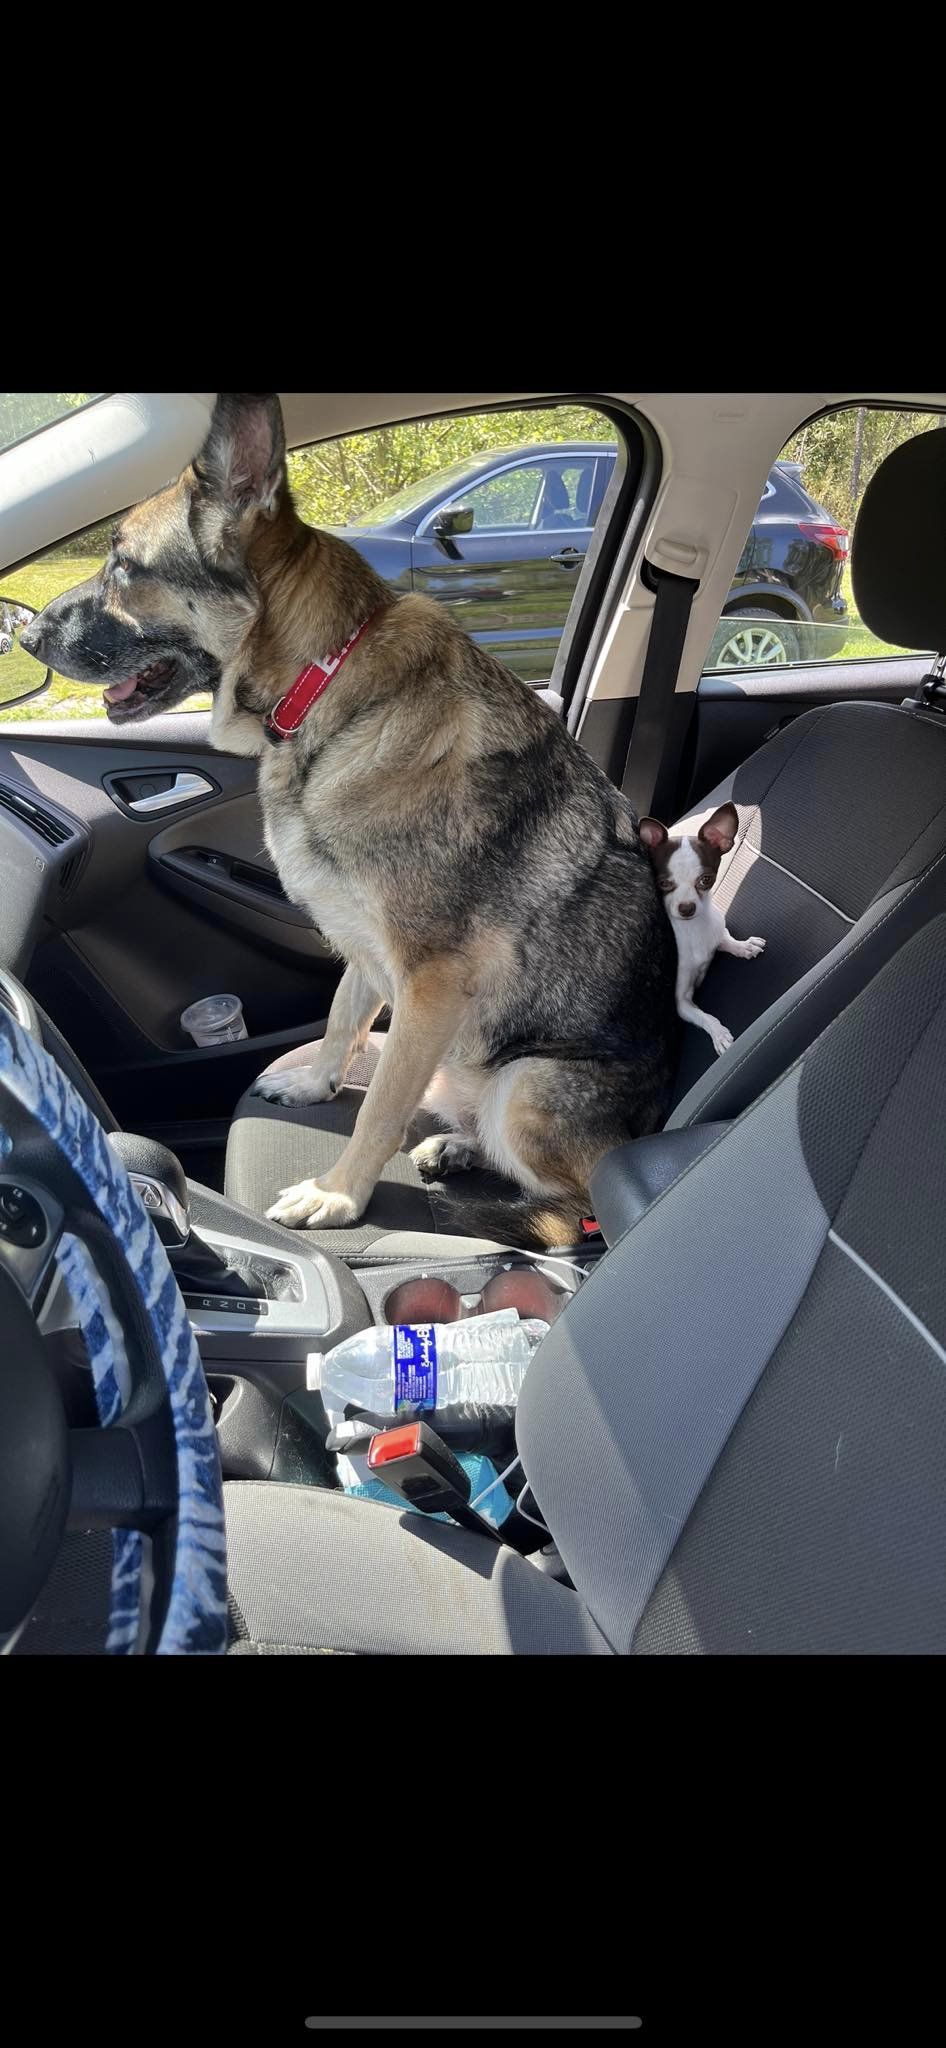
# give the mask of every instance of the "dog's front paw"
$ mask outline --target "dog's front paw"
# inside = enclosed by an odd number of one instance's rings
[[[715,1051],[721,1056],[733,1043],[732,1033],[721,1023],[715,1022],[710,1034]]]
[[[766,942],[764,938],[755,936],[745,940],[743,948],[743,958],[752,959],[758,956],[765,950]]]
[[[266,1212],[267,1218],[290,1228],[323,1228],[343,1227],[356,1221],[364,1206],[348,1194],[324,1189],[310,1179],[280,1192],[279,1198]]]
[[[416,1145],[409,1156],[424,1179],[436,1178],[446,1173],[466,1171],[474,1164],[475,1147],[461,1135],[437,1134]]]
[[[302,1106],[331,1100],[337,1092],[338,1076],[329,1070],[311,1066],[298,1069],[261,1075],[253,1085],[252,1093],[268,1101],[288,1105]]]

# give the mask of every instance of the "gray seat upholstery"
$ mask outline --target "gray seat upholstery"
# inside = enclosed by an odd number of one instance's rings
[[[383,1033],[372,1032],[365,1050],[353,1063],[345,1086],[331,1102],[307,1108],[270,1103],[248,1091],[237,1105],[227,1145],[225,1191],[228,1197],[261,1214],[272,1204],[281,1188],[309,1177],[317,1178],[335,1163],[348,1141],[383,1043]],[[516,1195],[514,1185],[487,1171],[466,1173],[452,1184],[454,1196],[449,1208],[445,1189],[424,1182],[408,1155],[414,1145],[443,1127],[420,1111],[412,1122],[402,1148],[386,1166],[364,1217],[350,1228],[305,1234],[343,1257],[363,1254],[370,1246],[378,1256],[391,1250],[406,1233],[457,1232],[456,1193]],[[311,1044],[280,1057],[265,1072],[308,1064],[315,1050]]]
[[[233,1481],[225,1487],[231,1618],[237,1644],[256,1643],[272,1649],[312,1648],[370,1654],[608,1654],[608,1647],[578,1597],[511,1550],[473,1533],[326,1490]]]
[[[288,1487],[228,1484],[229,1579],[242,1646],[368,1651],[595,1652],[604,1644],[617,1654],[946,1652],[946,1269],[941,1247],[946,1168],[946,916],[917,933],[825,1034],[670,1187],[601,1262],[534,1354],[520,1398],[516,1437],[529,1480],[572,1581],[573,1592],[475,1537],[379,1506]]]
[[[851,703],[801,715],[716,788],[678,829],[691,829],[720,803],[731,799],[740,815],[739,840],[722,864],[714,896],[736,936],[764,935],[767,951],[751,964],[717,954],[700,990],[700,1005],[725,1019],[737,1042],[718,1060],[704,1031],[686,1028],[670,1127],[736,1115],[805,1048],[910,935],[946,904],[946,730],[939,714],[870,703]]]
[[[717,955],[699,1000],[728,1023],[736,1043],[718,1060],[705,1033],[687,1025],[671,1126],[733,1117],[755,1098],[858,992],[909,933],[946,905],[946,733],[940,715],[853,702],[803,714],[706,797],[692,821],[731,798],[740,815],[740,844],[722,865],[716,894],[737,936],[765,935],[766,953],[751,963]],[[381,1041],[377,1036],[334,1102],[303,1109],[270,1104],[248,1093],[238,1104],[228,1144],[225,1191],[251,1209],[264,1212],[282,1187],[326,1171],[345,1148]],[[436,1187],[426,1188],[406,1154],[434,1126],[420,1117],[384,1174],[364,1216],[352,1229],[312,1234],[342,1255],[358,1254],[391,1232],[457,1230],[456,1201],[504,1186],[492,1175],[452,1180],[450,1208]],[[305,1063],[312,1051],[305,1048],[277,1064]]]

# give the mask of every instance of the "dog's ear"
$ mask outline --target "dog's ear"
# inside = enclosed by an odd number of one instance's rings
[[[721,855],[730,852],[735,842],[738,830],[738,814],[735,807],[730,801],[718,808],[699,830],[698,839],[713,848]]]
[[[275,509],[285,477],[285,439],[281,407],[277,393],[219,393],[208,436],[192,467],[202,487],[238,516],[255,509],[271,514]]]
[[[665,825],[655,818],[648,816],[641,819],[639,823],[639,835],[643,844],[652,851],[668,839],[668,831]]]

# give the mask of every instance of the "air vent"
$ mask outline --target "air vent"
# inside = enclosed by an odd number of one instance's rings
[[[75,836],[73,829],[63,821],[40,807],[24,795],[8,786],[0,783],[0,807],[10,811],[35,832],[50,846],[59,846]]]
[[[77,877],[83,858],[83,854],[81,850],[67,857],[59,870],[59,884],[60,894],[64,896],[73,886]]]

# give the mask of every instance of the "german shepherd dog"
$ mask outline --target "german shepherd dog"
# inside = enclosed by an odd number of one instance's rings
[[[492,1206],[464,1205],[459,1224],[530,1245],[574,1242],[589,1211],[588,1176],[606,1150],[662,1124],[677,1050],[674,943],[633,809],[575,742],[554,712],[457,626],[446,608],[417,594],[396,595],[351,546],[302,522],[289,495],[281,408],[275,394],[220,394],[204,446],[179,478],[121,519],[102,571],[49,604],[23,635],[23,645],[70,679],[103,684],[109,719],[122,727],[210,689],[213,744],[227,752],[257,757],[266,842],[289,899],[306,910],[346,964],[313,1065],[256,1084],[268,1099],[311,1105],[334,1096],[382,1007],[393,1017],[351,1139],[331,1171],[281,1192],[267,1215],[286,1225],[325,1228],[355,1222],[423,1100],[447,1128],[411,1155],[427,1178],[486,1161],[519,1185],[519,1198]],[[302,671],[348,643],[364,627],[356,645],[290,738],[271,746],[264,726]]]

